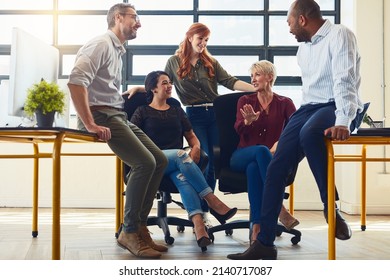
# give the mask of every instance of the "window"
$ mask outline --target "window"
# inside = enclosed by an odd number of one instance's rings
[[[140,17],[142,26],[136,39],[128,42],[123,72],[123,88],[142,84],[147,73],[153,70],[164,69],[167,58],[173,54],[184,37],[189,25],[195,22],[202,22],[210,27],[211,35],[208,47],[211,52],[228,72],[246,81],[250,81],[249,66],[257,60],[267,59],[275,63],[278,73],[274,90],[291,97],[295,102],[299,102],[300,71],[295,60],[297,45],[295,38],[290,34],[286,21],[287,11],[292,0],[221,0],[217,1],[201,0],[169,0],[165,1],[155,0],[132,0]],[[115,0],[94,0],[92,6],[90,0],[42,0],[38,1],[22,0],[0,2],[0,79],[8,79],[8,66],[11,38],[11,30],[13,26],[18,26],[60,49],[60,79],[66,80],[73,66],[74,58],[79,48],[88,40],[94,36],[103,33],[107,28],[105,16],[109,7],[119,1]],[[335,23],[340,23],[340,0],[317,0],[322,8],[324,16]],[[221,88],[221,94],[228,91]]]

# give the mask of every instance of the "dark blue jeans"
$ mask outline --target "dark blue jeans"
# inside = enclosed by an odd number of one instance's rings
[[[214,192],[216,181],[215,177],[214,162],[213,148],[218,142],[218,128],[217,128],[215,115],[213,107],[186,107],[186,112],[191,123],[193,127],[194,132],[200,141],[201,147],[208,155],[209,159],[209,163],[204,172],[205,178],[208,184]],[[203,200],[202,206],[203,212],[208,212],[208,207],[207,203]]]
[[[274,242],[278,216],[280,212],[288,177],[297,167],[300,161],[306,156],[308,162],[317,184],[320,194],[321,199],[325,207],[327,202],[327,151],[324,139],[324,130],[334,125],[335,121],[335,105],[332,101],[331,103],[301,106],[293,115],[281,135],[276,152],[270,163],[267,172],[264,188],[260,227],[261,231],[257,238],[261,242],[267,246],[272,246]]]
[[[263,191],[264,183],[268,166],[272,158],[272,155],[268,147],[263,145],[256,145],[237,149],[233,153],[230,162],[230,166],[232,170],[246,173],[247,179],[248,198],[250,203],[250,222],[252,223],[259,224],[262,205]]]

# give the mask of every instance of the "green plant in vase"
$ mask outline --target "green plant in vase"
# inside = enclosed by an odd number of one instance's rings
[[[24,110],[27,116],[32,116],[36,115],[37,119],[37,124],[39,127],[48,126],[52,126],[54,119],[55,113],[63,114],[65,107],[65,94],[59,87],[56,83],[51,83],[41,79],[40,83],[33,84],[32,87],[27,90],[27,96],[26,101],[24,106]],[[42,118],[49,118],[46,121],[42,122]]]

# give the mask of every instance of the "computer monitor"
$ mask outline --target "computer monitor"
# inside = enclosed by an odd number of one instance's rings
[[[59,65],[59,50],[43,41],[19,28],[14,27],[12,31],[12,38],[10,62],[10,71],[8,87],[8,115],[11,117],[23,119],[25,115],[23,111],[24,104],[27,96],[27,91],[34,83],[38,83],[42,78],[49,82],[53,82],[57,83],[58,79]]]

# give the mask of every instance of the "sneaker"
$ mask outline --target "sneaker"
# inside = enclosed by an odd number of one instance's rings
[[[161,253],[155,250],[148,246],[144,240],[142,239],[138,233],[127,233],[123,231],[122,230],[117,240],[118,245],[124,249],[126,249],[135,256],[137,257],[144,258],[156,259],[161,257]]]
[[[148,226],[142,225],[144,226],[140,226],[139,233],[140,237],[145,241],[148,246],[155,250],[159,252],[164,252],[168,251],[168,247],[165,246],[160,244],[155,243],[151,237],[150,232],[147,227]]]

